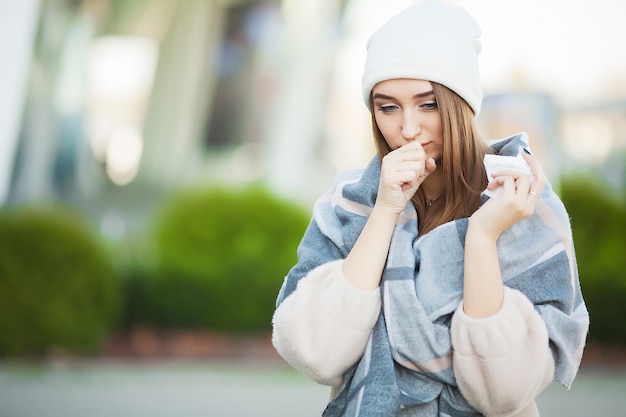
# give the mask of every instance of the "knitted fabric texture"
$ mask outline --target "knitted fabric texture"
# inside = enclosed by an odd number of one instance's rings
[[[367,44],[367,54],[362,83],[362,92],[364,100],[369,109],[371,91],[377,83],[385,80],[402,78],[419,79],[437,82],[447,87],[456,93],[468,103],[476,116],[480,111],[483,94],[481,89],[478,65],[478,55],[481,51],[480,28],[470,15],[458,7],[435,0],[424,0],[414,5],[392,18],[372,35]]]
[[[339,393],[328,405],[324,413],[326,417],[350,415],[362,417],[407,415],[434,416],[476,416],[481,415],[469,405],[458,388],[451,362],[452,349],[450,331],[451,318],[463,297],[463,274],[464,244],[468,223],[466,218],[443,224],[422,237],[417,234],[417,213],[410,202],[396,224],[381,282],[382,309],[362,358],[345,373]],[[505,286],[521,291],[531,301],[545,323],[555,364],[555,378],[569,388],[578,370],[588,327],[588,313],[581,294],[568,215],[563,205],[551,188],[547,185],[533,215],[517,223],[502,233],[498,241],[498,253]],[[277,299],[277,306],[296,289],[299,280],[320,265],[346,257],[355,243],[375,203],[380,171],[379,157],[375,157],[364,170],[355,170],[339,174],[333,187],[315,203],[313,218],[298,249],[299,260],[286,277]],[[521,134],[491,145],[496,154],[514,156],[525,145]]]

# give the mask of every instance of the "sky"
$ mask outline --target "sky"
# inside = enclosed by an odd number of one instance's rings
[[[626,0],[447,0],[464,8],[473,15],[481,27],[483,50],[479,58],[485,92],[500,90],[522,80],[538,89],[552,93],[565,104],[578,105],[590,101],[603,100],[612,95],[626,96],[626,26]],[[386,21],[389,17],[414,2],[407,0],[394,0],[382,2],[378,0],[352,0],[352,22],[363,35]]]
[[[553,92],[566,101],[582,102],[599,99],[606,94],[613,94],[619,89],[622,96],[626,95],[626,84],[623,79],[626,72],[626,26],[623,21],[626,16],[626,3],[622,0],[531,0],[521,1],[472,0],[460,0],[456,3],[468,9],[479,22],[483,30],[483,51],[481,62],[485,83],[495,88],[505,81],[513,66],[518,67],[540,86]]]

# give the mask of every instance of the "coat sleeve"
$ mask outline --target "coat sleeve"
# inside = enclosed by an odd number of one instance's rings
[[[487,416],[538,416],[534,399],[553,379],[555,365],[549,345],[547,329],[542,319],[526,296],[517,290],[506,287],[502,309],[491,317],[477,319],[467,316],[463,311],[463,303],[460,304],[452,319],[451,336],[454,349],[453,360],[454,372],[460,389],[470,404]]]
[[[373,327],[377,320],[381,309],[380,290],[364,291],[353,286],[344,276],[342,271],[343,259],[324,264],[312,270],[298,282],[297,288],[277,307],[273,317],[273,328],[272,341],[279,354],[291,365],[320,384],[335,386],[341,385],[343,373],[359,360],[365,349]]]

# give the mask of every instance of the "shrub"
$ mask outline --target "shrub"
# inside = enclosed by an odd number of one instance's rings
[[[184,191],[172,199],[155,221],[153,239],[156,264],[154,269],[134,269],[134,275],[128,280],[129,308],[127,320],[135,324],[162,327],[195,328],[216,330],[247,331],[269,329],[277,295],[285,275],[296,260],[296,249],[309,219],[309,214],[293,204],[281,200],[260,188],[252,188],[235,191],[217,188]]]
[[[577,176],[563,179],[561,186],[561,195],[571,217],[572,226],[582,290],[590,315],[590,330],[589,339],[598,342],[617,343],[626,344],[626,328],[619,318],[626,316],[626,240],[626,208],[624,202],[619,200],[599,179]]]
[[[75,215],[59,209],[27,209],[4,210],[0,212],[0,356],[41,354],[53,349],[61,349],[67,351],[89,351],[97,349],[113,324],[119,304],[120,288],[110,260],[106,253],[84,223]]]

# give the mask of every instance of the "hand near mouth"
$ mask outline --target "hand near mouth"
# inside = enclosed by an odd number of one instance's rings
[[[414,141],[394,150],[388,154],[382,159],[381,174],[377,199],[377,203],[392,210],[394,212],[398,214],[402,212],[419,187],[428,176],[435,171],[437,165],[434,159],[427,157],[423,146],[418,141]]]

